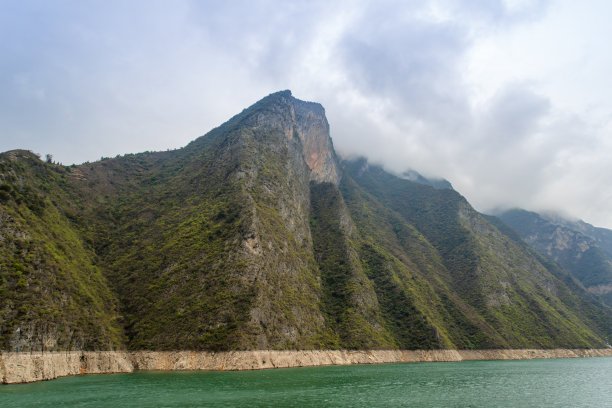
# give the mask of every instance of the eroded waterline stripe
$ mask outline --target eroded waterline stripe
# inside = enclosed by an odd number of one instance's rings
[[[312,350],[290,351],[267,350],[215,352],[197,351],[111,351],[35,352],[28,353],[0,352],[0,365],[2,384],[33,382],[80,374],[96,374],[127,373],[139,370],[217,370],[247,370],[315,366],[422,362],[456,362],[470,360],[507,360],[592,357],[612,357],[612,348],[607,349],[521,349],[507,350],[503,349],[491,350]]]

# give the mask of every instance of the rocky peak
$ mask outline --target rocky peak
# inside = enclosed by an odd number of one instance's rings
[[[317,103],[303,101],[293,97],[289,89],[271,94],[261,100],[242,113],[250,118],[247,125],[257,128],[281,128],[289,140],[297,136],[302,144],[304,159],[311,172],[310,179],[319,182],[329,182],[337,185],[340,180],[340,172],[337,158],[330,135],[328,123],[323,106]]]

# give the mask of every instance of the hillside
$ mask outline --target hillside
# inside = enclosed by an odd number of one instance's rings
[[[604,347],[612,333],[612,312],[571,280],[565,272],[552,266],[478,214],[460,194],[441,183],[440,189],[392,175],[364,160],[340,162],[334,151],[323,106],[295,99],[288,90],[270,95],[180,150],[134,154],[68,167],[43,162],[29,152],[15,151],[0,154],[0,220],[1,282],[0,347],[4,350],[47,350],[127,348],[132,350],[379,349]]]
[[[69,187],[70,173],[66,168],[41,162],[35,155],[24,151],[14,151],[0,155],[0,345],[3,350],[60,349],[112,349],[124,345],[123,329],[118,321],[117,299],[96,263],[96,254],[79,227],[73,221],[73,199]]]

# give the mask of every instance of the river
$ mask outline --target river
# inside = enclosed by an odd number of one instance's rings
[[[612,407],[612,357],[592,358],[497,361],[476,361],[313,367],[234,372],[194,371],[173,372],[145,371],[123,374],[90,375],[64,378],[38,383],[0,386],[0,407],[110,407],[114,408],[135,407],[375,407]]]

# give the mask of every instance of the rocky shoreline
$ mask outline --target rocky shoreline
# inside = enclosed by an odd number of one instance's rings
[[[337,365],[424,362],[457,362],[467,360],[502,360],[556,358],[612,357],[612,348],[606,349],[551,349],[547,350],[535,349],[501,350],[369,350],[365,351],[331,350],[276,351],[270,350],[218,352],[190,351],[99,351],[39,352],[26,353],[0,352],[0,379],[2,384],[11,384],[32,382],[55,379],[59,377],[88,374],[128,373],[138,370],[246,370],[314,366]]]

